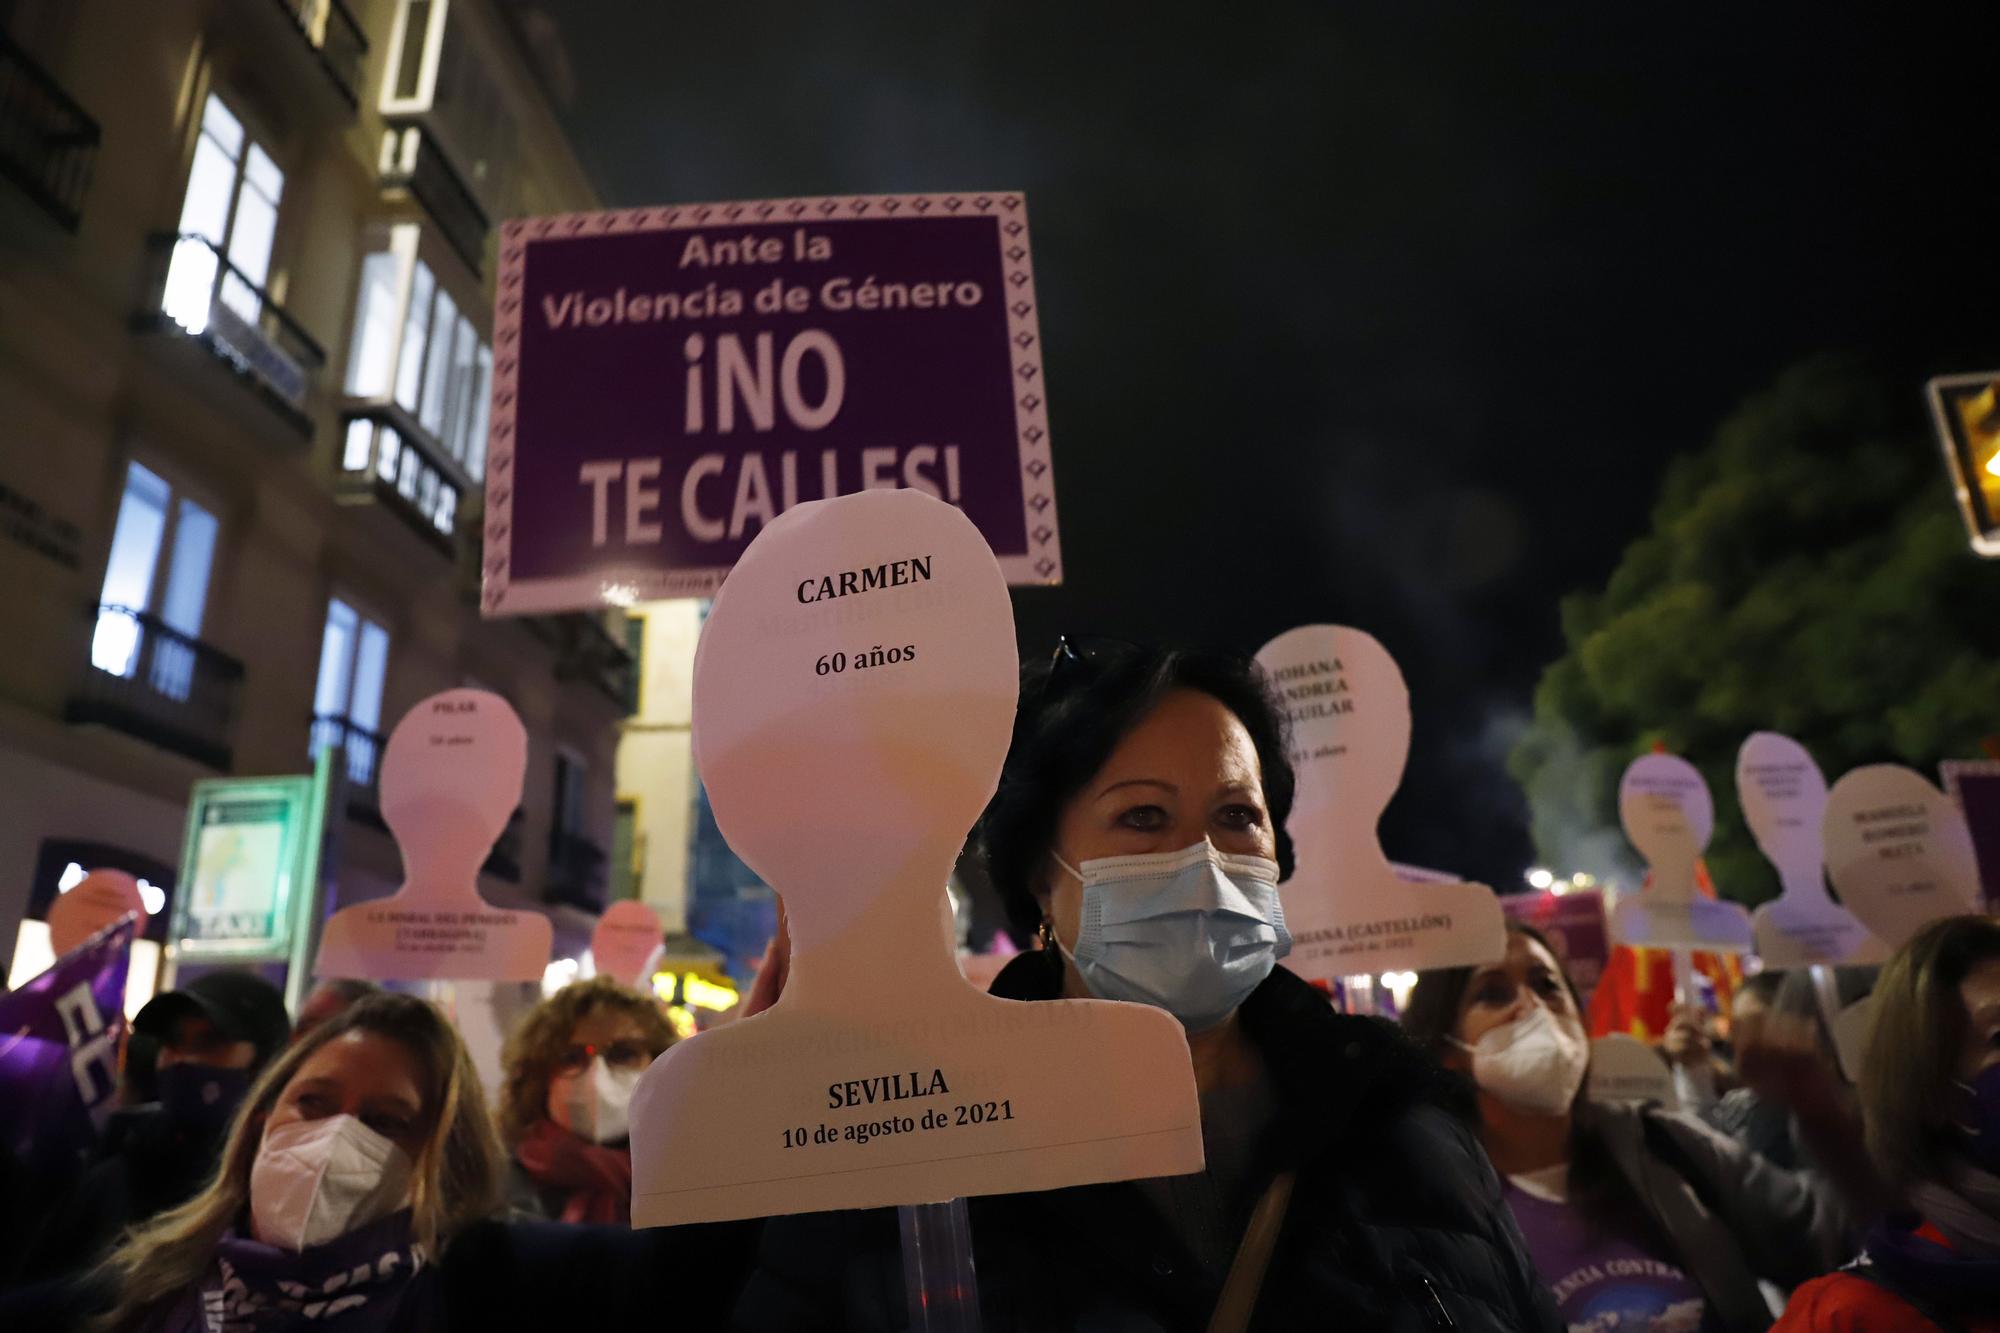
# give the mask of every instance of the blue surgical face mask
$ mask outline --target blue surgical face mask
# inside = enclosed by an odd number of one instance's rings
[[[1268,858],[1220,853],[1206,840],[1177,852],[1090,859],[1073,868],[1057,854],[1057,863],[1084,884],[1079,933],[1074,953],[1065,950],[1091,992],[1100,998],[1150,1004],[1172,1013],[1193,1033],[1226,1020],[1292,948],[1277,890],[1278,866]]]

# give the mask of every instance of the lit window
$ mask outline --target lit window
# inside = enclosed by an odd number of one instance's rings
[[[389,639],[387,630],[338,597],[329,600],[315,695],[315,719],[308,751],[315,756],[335,742],[346,744],[349,778],[364,786],[372,782],[376,758],[374,733],[379,730]]]
[[[121,676],[133,676],[143,655],[151,658],[149,681],[158,689],[179,700],[188,697],[194,663],[192,648],[172,637],[199,638],[219,527],[215,514],[191,498],[176,495],[166,480],[136,461],[129,464],[102,585],[90,659],[97,668]],[[156,633],[149,653],[142,650],[146,620],[155,615],[170,635]]]
[[[473,321],[417,254],[418,228],[414,223],[393,227],[387,246],[363,259],[345,384],[350,397],[394,402],[410,414],[435,446],[434,453],[462,465],[469,480],[479,481],[484,473],[492,354]],[[369,439],[350,433],[343,465],[350,471],[363,470]],[[378,468],[385,479],[397,480],[400,473],[385,441],[376,443]]]
[[[211,93],[206,101],[178,229],[183,238],[176,243],[162,297],[163,311],[191,334],[204,332],[212,320],[216,296],[243,322],[254,325],[262,311],[261,289],[266,282],[285,176],[265,149],[249,137],[242,123],[219,97]],[[242,274],[223,274],[218,291],[219,252]]]

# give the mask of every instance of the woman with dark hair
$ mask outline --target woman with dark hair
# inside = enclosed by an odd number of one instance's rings
[[[508,1197],[516,1215],[571,1222],[630,1224],[631,1177],[628,1111],[633,1092],[646,1067],[672,1043],[674,1033],[658,1000],[602,976],[567,985],[532,1009],[505,1045],[499,1119],[502,1137],[513,1158]]]
[[[1387,1023],[1336,1014],[1323,994],[1276,965],[1290,945],[1276,887],[1291,863],[1284,827],[1294,789],[1281,718],[1254,663],[1221,655],[1062,643],[1052,662],[1025,672],[1011,753],[977,836],[1014,920],[1045,944],[1008,964],[991,992],[1022,1002],[1091,997],[1153,1004],[1179,1017],[1187,1034],[1200,1101],[1207,1168],[1190,1176],[972,1199],[969,1205],[983,1328],[1554,1330],[1556,1317],[1501,1201],[1499,1183],[1465,1127],[1433,1103],[1435,1069]],[[769,1223],[761,1266],[736,1313],[746,1328],[903,1328],[914,1322],[902,1307],[892,1216],[832,1214]]]
[[[1873,1015],[1860,1081],[1868,1144],[1875,1161],[1909,1200],[1910,1214],[1890,1218],[1871,1232],[1859,1262],[1796,1291],[1778,1328],[1784,1332],[1882,1333],[1930,1327],[1976,1333],[2000,1329],[2000,921],[1984,916],[1964,916],[1933,922],[1904,945],[1884,969],[1874,992]]]
[[[92,1326],[103,1332],[193,1333],[215,1328],[424,1330],[443,1324],[437,1260],[464,1228],[493,1211],[500,1157],[476,1073],[454,1029],[431,1005],[411,997],[383,994],[360,1000],[278,1057],[250,1091],[229,1132],[218,1173],[196,1197],[131,1234],[103,1265],[97,1279],[112,1305]]]
[[[1543,1279],[1548,1282],[1570,1328],[1767,1329],[1775,1313],[1758,1280],[1789,1287],[1826,1271],[1849,1254],[1847,1211],[1819,1182],[1781,1170],[1698,1120],[1653,1104],[1591,1103],[1585,1098],[1590,1055],[1577,992],[1545,938],[1529,925],[1510,921],[1507,956],[1492,965],[1431,971],[1420,976],[1405,1014],[1406,1030],[1449,1069],[1469,1077],[1460,1102],[1496,1168],[1507,1178],[1506,1195]],[[1800,1096],[1793,1105],[1804,1130],[1832,1156],[1856,1137],[1839,1123],[1837,1104]],[[1765,1051],[1766,1064],[1791,1066],[1788,1052]],[[1753,1082],[1773,1073],[1752,1063]]]

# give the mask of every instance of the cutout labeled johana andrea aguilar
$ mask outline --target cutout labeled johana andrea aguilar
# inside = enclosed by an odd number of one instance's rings
[[[1797,741],[1776,732],[1758,732],[1747,738],[1739,752],[1735,781],[1745,819],[1765,856],[1780,873],[1781,896],[1759,907],[1752,916],[1757,952],[1766,968],[1784,969],[1821,964],[1886,962],[1887,950],[1850,911],[1832,900],[1826,889],[1821,830],[1827,803],[1827,782],[1810,753]]]
[[[1628,840],[1649,865],[1649,879],[1640,892],[1619,894],[1610,919],[1615,940],[1630,946],[1737,953],[1750,952],[1754,942],[1749,913],[1738,904],[1704,896],[1697,889],[1697,863],[1714,830],[1714,802],[1705,781],[1692,763],[1677,755],[1656,753],[1640,756],[1627,767],[1619,788],[1619,815]]]
[[[1164,1009],[1089,999],[1025,1003],[989,997],[965,981],[956,966],[944,888],[966,834],[998,783],[1016,709],[1018,666],[1007,584],[979,532],[958,509],[913,490],[881,490],[801,505],[773,521],[736,563],[707,617],[694,665],[693,751],[719,827],[732,849],[784,899],[793,951],[783,996],[767,1011],[678,1043],[647,1070],[632,1104],[634,1224],[664,1225],[799,1212],[907,1204],[1197,1171],[1203,1162],[1195,1088],[1183,1029]]]
[[[381,810],[403,858],[405,882],[390,898],[344,907],[327,920],[314,967],[316,975],[381,980],[540,980],[549,962],[553,931],[540,914],[497,909],[487,903],[478,890],[478,872],[520,799],[526,763],[526,732],[507,701],[487,691],[456,688],[424,699],[398,723],[383,752],[379,785]]]
[[[1287,827],[1296,851],[1296,870],[1280,891],[1294,946],[1282,964],[1308,980],[1493,962],[1505,955],[1505,923],[1499,902],[1488,886],[1458,882],[1411,882],[1390,863],[1379,842],[1378,824],[1402,778],[1409,748],[1411,717],[1407,687],[1392,657],[1376,639],[1359,629],[1313,624],[1288,631],[1266,644],[1256,657],[1281,693],[1291,729],[1298,790]]]
[[[1017,191],[779,199],[644,208],[512,220],[501,228],[482,573],[487,614],[543,612],[712,593],[754,536],[796,504],[876,488],[915,488],[955,504],[975,522],[1011,583],[1056,584],[1063,573],[1026,199]]]

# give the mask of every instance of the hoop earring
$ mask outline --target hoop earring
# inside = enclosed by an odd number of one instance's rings
[[[1056,936],[1051,918],[1044,916],[1038,925],[1038,937],[1043,950],[1059,962],[1061,956],[1059,943]]]

